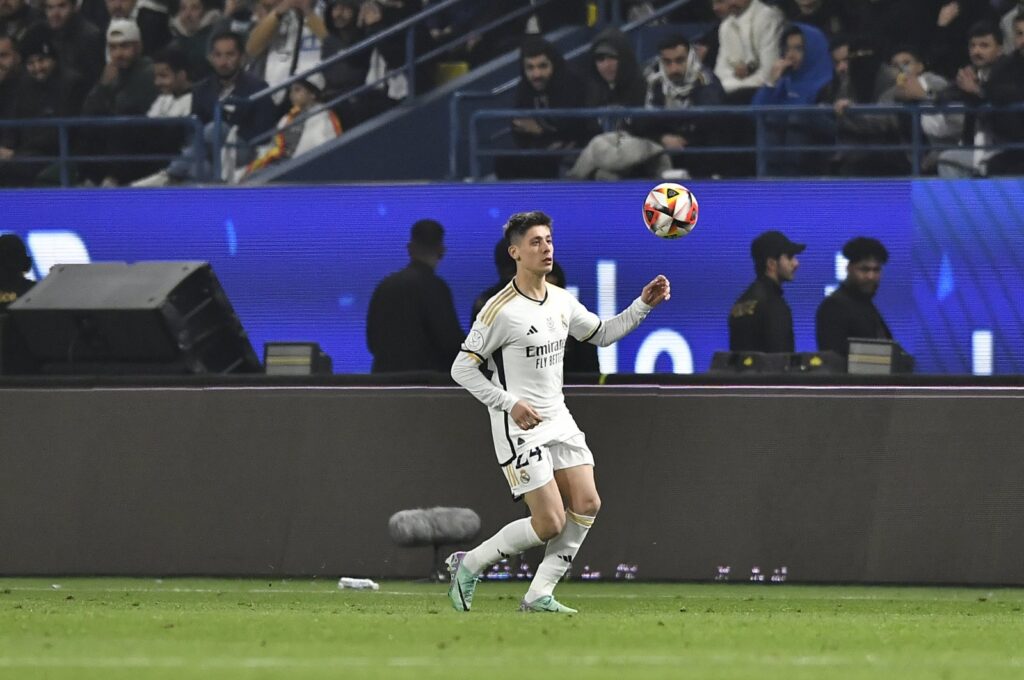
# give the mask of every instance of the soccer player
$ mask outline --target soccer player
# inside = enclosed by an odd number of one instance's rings
[[[624,312],[603,322],[566,291],[546,283],[545,276],[552,270],[554,251],[550,217],[538,210],[511,215],[505,229],[510,254],[516,264],[516,277],[484,305],[451,368],[452,377],[489,408],[493,439],[498,461],[514,498],[524,497],[531,516],[511,522],[472,551],[452,553],[447,562],[452,579],[448,595],[456,611],[469,611],[480,574],[492,564],[547,542],[546,554],[520,606],[521,611],[576,613],[553,598],[553,588],[566,572],[594,521],[600,504],[593,473],[594,460],[586,440],[564,403],[562,362],[567,335],[602,346],[610,345],[634,330],[653,308],[670,297],[669,280],[661,274],[645,286],[640,296]],[[480,369],[484,366],[492,373],[489,380]]]

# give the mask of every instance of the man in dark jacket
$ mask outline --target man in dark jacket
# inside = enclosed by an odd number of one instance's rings
[[[99,80],[84,101],[82,113],[88,116],[145,116],[158,93],[154,83],[152,62],[142,52],[141,34],[138,25],[130,19],[113,19],[107,30],[107,43],[110,59]],[[141,127],[122,128],[96,128],[90,131],[89,137],[91,150],[102,155],[130,155],[140,148],[145,148],[145,142],[152,129]],[[112,161],[91,172],[93,179],[100,175],[104,185],[113,186],[136,178],[147,172],[138,165],[121,161]]]
[[[797,255],[805,250],[806,245],[792,242],[780,231],[768,231],[761,234],[752,242],[751,251],[757,278],[737,300],[730,312],[729,323],[730,351],[793,352],[795,347],[791,311],[783,296],[782,284],[793,279],[799,264]]]
[[[819,351],[834,351],[844,356],[848,355],[848,342],[850,338],[892,339],[891,332],[873,303],[873,298],[879,288],[883,266],[888,262],[888,252],[878,240],[865,237],[856,237],[845,244],[841,253],[848,260],[847,276],[843,283],[819,305],[816,315],[816,337]]]
[[[45,0],[44,5],[47,24],[51,32],[50,38],[56,50],[58,61],[65,66],[73,65],[90,87],[99,79],[105,63],[105,43],[104,36],[100,29],[83,17],[76,8],[75,0]]]
[[[387,276],[375,289],[369,305],[366,330],[368,347],[373,356],[372,372],[423,371],[448,372],[465,336],[457,318],[450,289],[443,279],[436,275],[435,270],[445,251],[442,225],[435,220],[418,220],[412,227],[408,250],[411,260],[407,268]]]
[[[531,35],[526,38],[521,49],[521,78],[515,94],[514,109],[566,109],[581,108],[585,102],[585,85],[583,80],[570,70],[563,57],[552,44],[540,37]],[[511,123],[513,140],[517,149],[546,150],[557,151],[582,147],[593,133],[592,127],[579,118],[550,118],[538,115],[513,119]],[[561,154],[548,156],[528,157],[507,157],[496,159],[496,173],[500,179],[530,178],[557,178],[563,158]]]
[[[20,48],[27,75],[18,90],[12,113],[18,120],[76,116],[86,88],[79,75],[58,61],[56,50],[45,27],[37,26],[25,35]],[[10,150],[13,159],[37,156],[56,156],[59,152],[59,137],[56,127],[45,125],[38,127],[23,127],[9,128],[0,132],[0,147]],[[31,186],[47,181],[38,175],[53,164],[48,161],[20,162],[0,166],[0,185]]]

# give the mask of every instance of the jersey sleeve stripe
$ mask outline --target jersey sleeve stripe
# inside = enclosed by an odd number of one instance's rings
[[[461,351],[470,355],[477,360],[481,365],[485,361],[483,357],[475,352],[472,351],[465,348],[461,348]]]
[[[586,338],[581,339],[581,342],[586,342],[590,340],[600,329],[603,323],[600,319],[599,322],[592,332],[585,337]]]
[[[490,326],[494,321],[498,314],[505,305],[515,297],[515,292],[511,291],[509,294],[502,294],[500,298],[495,300],[493,304],[486,310],[482,313],[481,320],[483,324]]]

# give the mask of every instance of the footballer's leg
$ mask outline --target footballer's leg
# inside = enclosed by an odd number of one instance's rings
[[[565,521],[563,502],[554,478],[549,456],[544,449],[539,455],[525,458],[517,476],[507,475],[513,495],[523,495],[532,516],[511,522],[476,548],[466,553],[454,553],[446,560],[452,578],[449,595],[452,605],[457,611],[470,611],[476,586],[483,571],[501,559],[507,559],[540,545],[561,532]]]
[[[568,503],[564,528],[557,536],[548,541],[545,554],[521,606],[523,610],[571,613],[576,611],[559,603],[553,598],[553,590],[570,566],[594,521],[600,506],[600,499],[597,493],[592,464],[584,464],[555,471],[555,480]]]

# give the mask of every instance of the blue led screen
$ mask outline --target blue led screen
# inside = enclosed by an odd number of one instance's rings
[[[923,372],[1019,372],[1024,366],[1021,295],[1024,260],[1024,181],[947,182],[923,181],[690,182],[701,205],[700,223],[688,238],[664,242],[647,233],[640,218],[644,195],[653,183],[388,185],[83,191],[12,191],[0,193],[3,209],[0,230],[18,233],[28,240],[39,276],[59,261],[209,260],[259,353],[266,341],[316,341],[332,356],[336,372],[367,372],[371,363],[363,333],[367,306],[373,287],[383,276],[404,266],[410,224],[427,216],[446,225],[447,254],[437,271],[450,283],[463,327],[468,329],[471,304],[478,293],[497,281],[491,252],[508,214],[539,208],[554,216],[556,256],[584,304],[598,312],[624,308],[653,276],[661,272],[672,280],[673,296],[633,334],[600,357],[605,371],[706,371],[713,351],[727,347],[727,314],[734,300],[754,277],[748,243],[764,229],[782,229],[793,240],[808,243],[795,281],[785,287],[793,312],[798,350],[815,350],[813,317],[817,304],[842,272],[836,253],[850,236],[867,235],[881,239],[892,254],[876,301],[898,340],[916,357]]]

